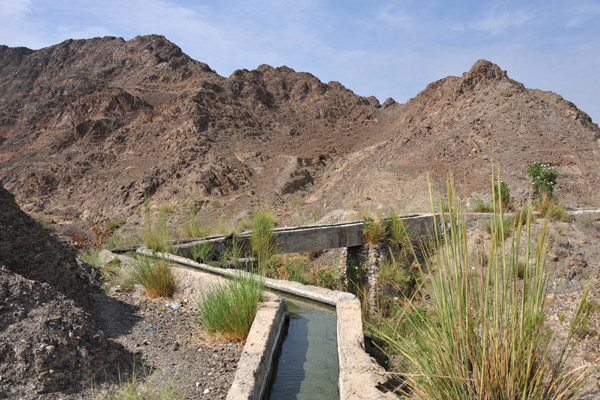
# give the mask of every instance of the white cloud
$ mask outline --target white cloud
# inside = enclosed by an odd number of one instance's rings
[[[498,15],[489,16],[471,25],[471,28],[480,31],[488,32],[492,36],[498,35],[503,33],[509,29],[520,26],[524,24],[531,19],[531,16],[522,11],[517,11],[515,12],[509,12]]]
[[[0,2],[0,16],[7,17],[21,17],[31,11],[31,0],[4,0]]]

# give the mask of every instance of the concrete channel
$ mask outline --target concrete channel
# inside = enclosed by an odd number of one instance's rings
[[[378,391],[377,386],[386,382],[387,377],[383,368],[365,352],[360,301],[352,294],[293,282],[260,277],[264,280],[266,288],[335,306],[337,322],[336,333],[339,368],[338,388],[340,400],[365,400],[392,399],[396,397],[391,394]],[[252,399],[261,400],[268,389],[269,380],[264,377],[270,377],[275,353],[281,339],[281,332],[282,311],[273,311],[275,305],[263,306],[260,310],[262,322],[253,325],[240,360],[232,388],[227,397],[230,400]],[[223,269],[195,262],[187,258],[167,253],[159,253],[140,247],[138,253],[167,260],[174,263],[231,278],[242,276],[252,276],[248,272],[230,269]],[[259,325],[261,329],[255,329],[255,325]],[[263,311],[263,307],[271,310]]]

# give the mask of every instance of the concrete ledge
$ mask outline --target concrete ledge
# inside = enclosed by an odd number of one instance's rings
[[[253,323],[238,365],[232,386],[227,395],[227,400],[261,400],[267,392],[275,355],[281,340],[286,319],[288,316],[286,302],[277,297],[262,304],[259,308]]]
[[[372,400],[397,399],[392,393],[384,393],[378,390],[377,386],[386,382],[387,377],[383,368],[365,352],[360,300],[355,299],[340,299],[336,305],[339,368],[339,378],[338,383],[340,400]]]
[[[319,287],[289,281],[266,278],[260,278],[264,280],[265,286],[271,289],[310,299],[331,305],[336,306],[339,299],[356,298],[355,296],[349,293],[337,291]],[[233,269],[227,269],[215,267],[209,265],[198,263],[187,258],[167,253],[154,252],[145,248],[139,248],[137,252],[144,255],[157,257],[169,260],[169,261],[192,267],[227,277],[250,276],[251,274],[247,272]]]

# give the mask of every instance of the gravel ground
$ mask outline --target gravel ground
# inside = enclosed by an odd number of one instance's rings
[[[150,378],[163,383],[172,379],[186,399],[224,399],[232,382],[243,347],[243,343],[229,343],[208,335],[199,328],[194,310],[198,297],[211,290],[220,279],[214,276],[196,271],[174,268],[178,288],[173,298],[167,299],[161,298],[153,299],[143,295],[137,298],[130,293],[117,292],[110,295],[121,303],[131,305],[126,309],[134,311],[124,313],[109,304],[98,304],[98,310],[95,314],[108,337],[112,337],[129,351],[142,359]],[[182,306],[174,311],[167,305],[177,301]]]

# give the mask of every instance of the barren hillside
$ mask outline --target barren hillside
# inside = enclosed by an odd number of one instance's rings
[[[425,208],[426,171],[432,171],[435,182],[451,168],[458,178],[465,198],[486,197],[491,161],[503,167],[503,176],[519,199],[529,195],[529,182],[524,172],[528,163],[539,161],[555,164],[560,174],[557,192],[571,206],[598,204],[599,163],[598,128],[587,115],[556,94],[525,88],[492,63],[480,60],[463,77],[449,77],[433,83],[406,104],[360,97],[336,82],[325,84],[310,74],[263,65],[252,71],[238,69],[228,79],[215,73],[207,65],[191,59],[164,37],[152,35],[126,41],[110,37],[86,40],[71,40],[38,51],[0,46],[0,180],[26,211],[43,214],[58,222],[86,219],[103,221],[137,214],[147,191],[155,204],[194,204],[210,216],[222,212],[237,217],[260,204],[288,213],[293,193],[306,197],[306,207],[346,209],[354,203],[393,203],[408,211]]]

